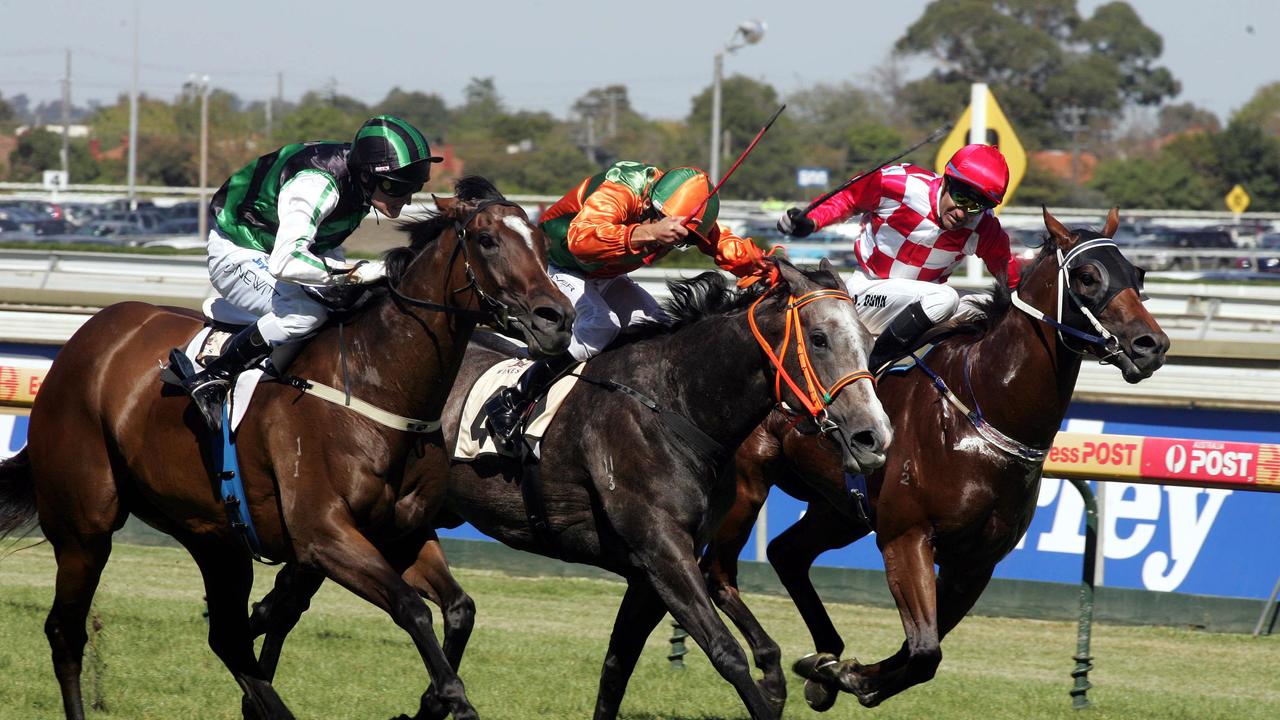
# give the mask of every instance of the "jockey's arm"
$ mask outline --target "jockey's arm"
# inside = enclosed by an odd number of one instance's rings
[[[342,276],[330,274],[330,269],[346,269],[346,263],[327,262],[311,250],[319,225],[336,207],[339,199],[336,183],[333,177],[324,172],[307,170],[299,173],[289,180],[280,190],[277,207],[279,225],[274,245],[268,261],[268,270],[277,279],[301,285],[326,286],[335,284]]]
[[[854,216],[874,210],[879,204],[882,184],[881,173],[877,171],[869,174],[849,187],[841,191],[808,212],[807,217],[813,221],[818,229],[845,221]]]
[[[712,257],[718,266],[738,277],[747,277],[760,274],[771,269],[774,265],[765,260],[763,251],[749,238],[745,239],[738,236],[726,226],[717,222],[704,242],[700,236],[690,235],[698,238],[697,245],[701,251]]]
[[[976,253],[983,261],[991,274],[996,277],[1005,277],[1007,286],[1012,289],[1017,289],[1020,279],[1021,265],[1017,258],[1012,255],[1009,238],[997,219],[988,213],[979,223],[976,229],[979,237]]]
[[[643,209],[641,199],[627,187],[619,183],[606,181],[584,200],[582,208],[570,224],[567,234],[567,247],[576,258],[586,263],[611,262],[626,257],[649,254],[646,250],[632,246],[632,236],[639,224],[635,219],[639,217]]]

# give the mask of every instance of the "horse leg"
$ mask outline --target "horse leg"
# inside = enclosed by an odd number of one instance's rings
[[[844,650],[844,644],[809,577],[810,568],[817,557],[828,550],[844,547],[865,536],[870,531],[864,527],[854,527],[827,503],[810,503],[806,512],[798,521],[769,543],[767,554],[771,565],[791,597],[811,634],[817,652],[839,656]]]
[[[65,715],[68,720],[85,720],[80,681],[84,648],[87,642],[86,622],[100,577],[111,551],[111,531],[102,534],[82,535],[71,533],[51,533],[46,530],[46,534],[54,548],[57,564],[55,598],[45,624],[45,632],[50,646],[54,670],[60,687]]]
[[[246,719],[260,720],[285,719],[290,720],[294,717],[277,694],[255,656],[246,608],[253,579],[251,560],[243,550],[225,543],[207,543],[184,542],[199,566],[204,581],[208,613],[209,631],[208,640],[210,647],[231,673],[243,691],[242,712]]]
[[[885,542],[882,546],[888,584],[899,610],[907,640],[896,654],[874,665],[864,666],[854,661],[845,661],[838,673],[842,688],[854,694],[865,707],[874,707],[909,687],[932,679],[942,658],[938,620],[937,584],[934,572],[934,554],[931,540],[922,528],[914,528]]]
[[[795,667],[796,672],[807,679],[804,688],[805,699],[812,709],[821,712],[829,711],[838,697],[839,687],[835,674],[838,659],[846,648],[808,574],[817,557],[828,550],[846,546],[866,535],[869,530],[862,526],[851,525],[834,507],[822,502],[810,503],[802,518],[770,542],[767,553],[769,561],[795,604],[814,641],[815,652],[799,660]]]
[[[656,523],[648,528],[648,542],[632,544],[638,565],[644,569],[654,589],[674,617],[705,652],[715,668],[736,689],[754,720],[781,717],[784,699],[770,697],[754,682],[745,653],[715,610],[691,551],[694,546],[693,539],[681,529]]]
[[[352,526],[334,526],[326,537],[312,540],[309,562],[322,570],[329,578],[388,613],[394,622],[411,636],[441,700],[453,713],[455,720],[470,720],[478,716],[466,697],[463,683],[451,666],[433,632],[431,611],[423,600],[368,540]]]
[[[612,720],[617,717],[625,690],[646,640],[666,613],[666,608],[647,580],[638,577],[630,581],[616,617],[602,671],[593,720]]]
[[[272,681],[277,668],[284,641],[309,606],[311,600],[322,584],[325,576],[289,562],[277,574],[273,588],[260,602],[254,604],[249,621],[249,631],[252,638],[265,635],[259,657],[259,663],[266,679]]]
[[[434,535],[421,548],[414,564],[401,575],[408,583],[434,602],[441,608],[444,628],[443,651],[448,662],[455,672],[459,669],[462,657],[474,626],[475,612],[475,603],[452,576],[438,539]],[[449,712],[432,684],[422,696],[420,708],[414,720],[441,720]]]
[[[759,472],[746,473],[739,467],[736,500],[703,556],[700,565],[712,600],[740,631],[751,649],[755,665],[764,674],[759,686],[771,697],[786,698],[786,682],[781,663],[781,649],[760,624],[741,597],[737,585],[738,558],[750,535],[751,529],[767,494],[770,484],[759,477]]]
[[[971,567],[957,567],[955,563],[940,566],[938,576],[938,629],[940,642],[967,615],[989,583],[994,571],[994,564]]]

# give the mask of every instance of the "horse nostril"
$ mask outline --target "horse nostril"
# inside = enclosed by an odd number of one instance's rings
[[[541,324],[549,325],[553,327],[561,327],[564,323],[564,314],[553,306],[548,305],[544,305],[533,308],[533,314],[537,321]]]
[[[856,447],[867,449],[873,452],[878,452],[881,448],[878,436],[870,429],[855,433],[852,437],[852,444]]]
[[[1135,355],[1143,356],[1155,354],[1162,354],[1168,349],[1169,343],[1167,336],[1158,336],[1155,334],[1144,334],[1132,340],[1131,345],[1133,351]]]

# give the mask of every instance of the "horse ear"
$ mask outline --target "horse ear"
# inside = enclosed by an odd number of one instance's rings
[[[786,283],[793,293],[805,287],[808,280],[800,270],[787,261],[779,258],[776,262],[779,269],[782,282]]]
[[[433,201],[437,209],[442,215],[451,216],[455,214],[456,207],[459,201],[453,197],[439,197],[432,194]]]
[[[1108,214],[1102,231],[1102,235],[1108,238],[1114,238],[1115,233],[1118,228],[1119,218],[1118,211],[1118,207],[1113,207]]]
[[[836,289],[842,290],[847,293],[849,293],[848,287],[843,278],[831,263],[828,258],[824,257],[820,260],[819,270],[829,273],[836,283]]]
[[[1075,242],[1075,238],[1071,232],[1063,225],[1049,212],[1045,206],[1042,206],[1042,212],[1046,228],[1050,235],[1055,241],[1058,247],[1065,249],[1070,248]]]

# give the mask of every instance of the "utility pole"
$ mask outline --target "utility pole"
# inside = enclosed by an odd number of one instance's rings
[[[609,137],[612,138],[616,136],[617,132],[617,128],[618,112],[617,108],[618,102],[618,90],[610,88],[608,96],[610,117],[609,115]]]
[[[208,154],[208,110],[209,76],[205,75],[200,78],[197,86],[200,96],[201,109],[200,132],[199,192],[198,221],[199,238],[203,240],[207,238],[209,233],[208,222],[208,202],[206,197]]]
[[[64,78],[62,82],[62,122],[63,126],[61,154],[61,170],[69,183],[69,141],[70,107],[71,63],[71,52],[69,47],[66,51],[66,66]]]
[[[137,206],[136,189],[136,182],[138,110],[139,52],[139,12],[137,0],[134,0],[132,81],[130,92],[130,121],[127,154],[127,171],[128,201],[130,210],[135,210]]]

